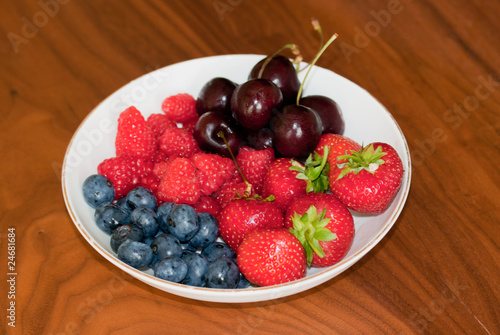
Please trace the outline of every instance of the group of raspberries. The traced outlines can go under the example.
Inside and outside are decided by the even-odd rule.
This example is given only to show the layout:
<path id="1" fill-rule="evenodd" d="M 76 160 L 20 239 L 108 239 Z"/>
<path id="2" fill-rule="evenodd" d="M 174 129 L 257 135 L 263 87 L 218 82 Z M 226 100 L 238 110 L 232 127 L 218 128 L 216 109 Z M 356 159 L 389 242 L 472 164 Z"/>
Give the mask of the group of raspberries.
<path id="1" fill-rule="evenodd" d="M 232 199 L 244 193 L 247 187 L 232 160 L 223 156 L 202 152 L 193 136 L 193 130 L 198 118 L 196 110 L 196 100 L 189 94 L 182 93 L 166 98 L 161 106 L 164 113 L 151 114 L 147 119 L 132 105 L 119 115 L 116 142 L 116 157 L 106 159 L 98 165 L 98 173 L 104 175 L 113 183 L 116 193 L 116 200 L 124 196 L 135 187 L 142 186 L 152 191 L 160 202 L 169 202 L 189 204 L 200 212 L 207 212 L 215 216 Z M 262 189 L 264 177 L 270 164 L 275 158 L 273 149 L 257 150 L 243 145 L 236 156 L 236 160 L 246 179 L 252 185 L 252 189 L 256 194 Z"/>

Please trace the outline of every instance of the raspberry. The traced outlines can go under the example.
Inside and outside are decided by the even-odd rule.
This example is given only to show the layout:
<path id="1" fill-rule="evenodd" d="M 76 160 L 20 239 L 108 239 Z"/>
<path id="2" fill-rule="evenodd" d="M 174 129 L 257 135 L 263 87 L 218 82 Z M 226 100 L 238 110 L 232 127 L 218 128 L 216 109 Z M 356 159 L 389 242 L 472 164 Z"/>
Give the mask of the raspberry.
<path id="1" fill-rule="evenodd" d="M 107 177 L 114 185 L 116 193 L 115 200 L 120 198 L 125 195 L 136 186 L 140 185 L 142 178 L 147 176 L 152 172 L 153 166 L 152 162 L 143 160 L 143 159 L 136 157 L 114 157 L 106 159 L 97 166 L 98 173 Z"/>
<path id="2" fill-rule="evenodd" d="M 156 138 L 152 130 L 150 129 L 141 113 L 133 106 L 128 108 L 119 115 L 117 134 L 115 142 L 116 152 L 116 156 L 139 157 L 145 159 L 152 159 L 156 152 L 157 146 Z"/>
<path id="3" fill-rule="evenodd" d="M 159 140 L 160 149 L 166 153 L 168 157 L 174 156 L 187 158 L 201 151 L 192 133 L 190 133 L 184 129 L 178 128 L 170 128 L 172 129 L 167 129 L 163 135 Z"/>
<path id="4" fill-rule="evenodd" d="M 254 191 L 259 194 L 263 188 L 264 178 L 269 166 L 275 159 L 274 150 L 271 148 L 267 148 L 263 150 L 258 150 L 245 146 L 240 149 L 236 158 L 236 161 L 244 175 L 250 184 L 252 184 Z"/>
<path id="5" fill-rule="evenodd" d="M 188 132 L 193 133 L 194 131 L 195 126 L 199 118 L 197 116 L 196 118 L 186 122 L 182 123 L 182 128 L 187 130 Z"/>
<path id="6" fill-rule="evenodd" d="M 164 114 L 156 113 L 158 114 L 152 114 L 148 117 L 147 122 L 148 125 L 151 129 L 157 138 L 160 138 L 162 136 L 166 129 L 175 128 L 177 127 L 177 124 L 166 115 Z"/>
<path id="7" fill-rule="evenodd" d="M 197 169 L 196 174 L 200 185 L 201 193 L 204 195 L 210 195 L 233 176 L 236 170 L 236 166 L 231 159 L 214 154 L 202 153 L 194 155 L 190 158 L 194 165 Z"/>
<path id="8" fill-rule="evenodd" d="M 193 207 L 198 213 L 202 213 L 202 212 L 211 214 L 215 217 L 217 217 L 221 209 L 220 205 L 219 204 L 216 199 L 213 198 L 208 196 L 201 196 L 199 200 L 196 204 L 193 205 Z"/>
<path id="9" fill-rule="evenodd" d="M 168 158 L 168 154 L 163 151 L 159 149 L 157 151 L 152 159 L 153 163 L 156 164 L 161 162 L 165 162 Z"/>
<path id="10" fill-rule="evenodd" d="M 157 177 L 157 178 L 161 180 L 166 172 L 167 170 L 168 164 L 169 166 L 170 162 L 164 161 L 155 164 L 153 170 L 153 175 Z"/>
<path id="11" fill-rule="evenodd" d="M 170 96 L 165 99 L 162 104 L 162 109 L 165 114 L 173 121 L 183 123 L 189 121 L 198 117 L 196 109 L 196 100 L 190 95 L 186 93 L 181 93 L 176 95 Z"/>
<path id="12" fill-rule="evenodd" d="M 166 170 L 161 180 L 157 190 L 157 196 L 161 202 L 173 202 L 179 204 L 187 204 L 191 205 L 197 203 L 200 197 L 200 191 L 196 174 L 196 170 L 193 164 L 189 159 L 179 157 L 174 159 L 169 163 L 167 165 Z"/>

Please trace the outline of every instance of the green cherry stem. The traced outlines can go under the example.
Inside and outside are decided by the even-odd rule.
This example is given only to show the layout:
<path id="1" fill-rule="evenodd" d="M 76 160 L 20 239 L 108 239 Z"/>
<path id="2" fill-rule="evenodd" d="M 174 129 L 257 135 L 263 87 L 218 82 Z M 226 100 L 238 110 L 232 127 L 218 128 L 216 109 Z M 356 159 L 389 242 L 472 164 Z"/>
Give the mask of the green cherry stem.
<path id="1" fill-rule="evenodd" d="M 266 58 L 259 71 L 257 78 L 261 78 L 265 69 L 271 60 L 282 51 L 289 48 L 296 57 L 294 61 L 294 64 L 298 62 L 299 64 L 302 59 L 302 55 L 301 57 L 300 51 L 297 45 L 292 43 L 293 44 L 287 44 L 281 47 L 272 54 L 266 57 Z"/>

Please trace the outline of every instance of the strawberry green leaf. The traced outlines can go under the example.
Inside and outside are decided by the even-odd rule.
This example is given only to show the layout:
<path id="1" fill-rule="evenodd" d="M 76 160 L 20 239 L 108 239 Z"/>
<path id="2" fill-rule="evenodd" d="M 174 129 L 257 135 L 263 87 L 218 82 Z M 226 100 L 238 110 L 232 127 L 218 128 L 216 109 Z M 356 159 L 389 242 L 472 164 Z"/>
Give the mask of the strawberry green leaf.
<path id="1" fill-rule="evenodd" d="M 331 232 L 329 229 L 325 228 L 318 228 L 315 233 L 313 237 L 319 241 L 331 241 L 337 238 L 337 236 L 336 234 Z"/>
<path id="2" fill-rule="evenodd" d="M 337 164 L 337 167 L 342 170 L 337 179 L 338 180 L 342 178 L 349 173 L 352 172 L 356 174 L 363 170 L 365 170 L 373 174 L 374 174 L 378 167 L 386 162 L 381 158 L 388 153 L 382 151 L 382 146 L 379 146 L 375 149 L 372 143 L 366 147 L 364 147 L 358 152 L 355 151 L 350 154 L 342 155 L 337 157 L 337 160 L 347 160 L 347 162 L 341 164 Z"/>

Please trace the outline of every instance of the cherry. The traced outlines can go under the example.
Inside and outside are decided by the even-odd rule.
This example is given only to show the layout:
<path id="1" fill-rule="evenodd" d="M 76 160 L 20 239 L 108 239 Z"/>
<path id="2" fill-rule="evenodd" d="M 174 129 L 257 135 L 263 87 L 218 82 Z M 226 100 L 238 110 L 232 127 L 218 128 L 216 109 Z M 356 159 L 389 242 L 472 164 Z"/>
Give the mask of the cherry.
<path id="1" fill-rule="evenodd" d="M 262 67 L 268 58 L 267 57 L 258 62 L 252 69 L 249 76 L 249 79 L 262 78 L 272 81 L 281 90 L 283 97 L 284 104 L 290 104 L 296 99 L 300 84 L 296 70 L 290 60 L 284 56 L 280 55 L 276 55 L 271 58 L 270 61 L 266 64 L 264 70 Z"/>
<path id="2" fill-rule="evenodd" d="M 269 128 L 263 128 L 259 130 L 245 130 L 246 140 L 250 146 L 258 150 L 263 150 L 269 147 L 273 148 L 273 142 L 274 136 L 273 131 Z"/>
<path id="3" fill-rule="evenodd" d="M 229 158 L 231 154 L 227 147 L 228 145 L 232 152 L 236 155 L 243 143 L 243 132 L 231 117 L 220 112 L 213 112 L 209 111 L 200 116 L 194 128 L 193 134 L 201 149 L 207 152 L 215 153 Z M 219 131 L 223 133 L 227 142 L 227 145 L 219 134 Z"/>
<path id="4" fill-rule="evenodd" d="M 299 105 L 286 105 L 283 109 L 276 117 L 271 124 L 271 128 L 274 133 L 274 149 L 280 154 L 286 157 L 290 157 L 303 158 L 309 155 L 315 148 L 320 140 L 322 128 L 321 120 L 317 112 L 307 107 Z"/>
<path id="5" fill-rule="evenodd" d="M 322 132 L 323 134 L 330 133 L 342 135 L 344 131 L 345 125 L 344 121 L 339 105 L 333 100 L 325 96 L 317 95 L 311 95 L 300 99 L 300 104 L 304 106 L 308 107 L 316 111 L 321 119 L 323 127 Z"/>
<path id="6" fill-rule="evenodd" d="M 218 111 L 230 115 L 231 112 L 230 107 L 230 102 L 233 92 L 236 87 L 235 83 L 228 79 L 220 77 L 216 77 L 207 82 L 200 91 L 196 102 L 196 109 L 199 116 L 209 111 Z"/>
<path id="7" fill-rule="evenodd" d="M 267 125 L 273 116 L 273 112 L 282 107 L 283 100 L 281 91 L 274 83 L 266 79 L 252 79 L 235 88 L 231 100 L 232 117 L 240 124 L 247 129 L 258 130 Z"/>

